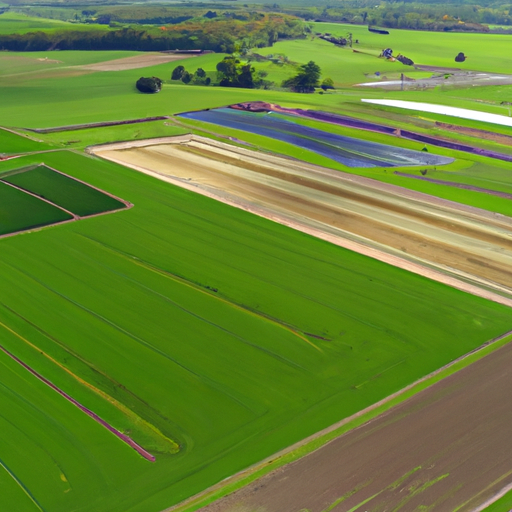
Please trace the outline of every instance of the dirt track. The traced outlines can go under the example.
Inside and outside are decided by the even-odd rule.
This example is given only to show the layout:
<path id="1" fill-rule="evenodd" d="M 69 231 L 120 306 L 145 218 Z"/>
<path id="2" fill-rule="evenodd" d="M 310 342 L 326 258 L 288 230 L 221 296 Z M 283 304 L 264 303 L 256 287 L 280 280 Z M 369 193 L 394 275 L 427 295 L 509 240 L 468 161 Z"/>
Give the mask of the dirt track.
<path id="1" fill-rule="evenodd" d="M 170 54 L 155 52 L 148 52 L 142 55 L 139 55 L 92 64 L 80 66 L 76 66 L 77 68 L 94 71 L 118 71 L 142 68 L 183 59 L 192 57 L 191 55 L 183 54 Z"/>
<path id="2" fill-rule="evenodd" d="M 201 510 L 205 512 L 293 512 L 397 511 L 410 512 L 414 511 L 459 512 L 481 510 L 479 505 L 492 500 L 500 490 L 512 484 L 512 444 L 509 433 L 512 416 L 510 405 L 512 398 L 512 345 L 508 344 L 459 372 L 443 380 L 368 423 L 340 437 L 307 456 L 264 477 L 235 493 Z"/>
<path id="3" fill-rule="evenodd" d="M 92 148 L 94 153 L 187 188 L 267 217 L 357 251 L 505 304 L 512 305 L 512 219 L 393 186 L 288 159 L 265 155 L 203 139 L 181 137 L 182 144 L 166 144 L 167 140 L 129 144 L 121 144 Z M 507 297 L 497 296 L 497 291 Z"/>

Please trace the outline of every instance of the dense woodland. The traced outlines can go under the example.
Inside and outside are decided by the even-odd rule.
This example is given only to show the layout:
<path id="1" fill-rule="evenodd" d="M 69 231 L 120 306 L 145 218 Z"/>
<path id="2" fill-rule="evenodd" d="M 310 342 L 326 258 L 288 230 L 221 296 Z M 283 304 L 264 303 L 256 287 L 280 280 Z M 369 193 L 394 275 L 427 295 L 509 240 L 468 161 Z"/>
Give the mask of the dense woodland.
<path id="1" fill-rule="evenodd" d="M 77 50 L 128 50 L 151 51 L 200 49 L 231 53 L 240 45 L 248 47 L 259 47 L 270 46 L 279 39 L 304 37 L 310 28 L 301 20 L 284 14 L 255 13 L 246 15 L 246 19 L 237 19 L 231 16 L 197 18 L 175 25 L 155 27 L 147 26 L 112 27 L 109 31 L 95 29 L 93 24 L 89 30 L 58 30 L 31 32 L 24 34 L 16 34 L 0 35 L 0 49 L 14 51 Z"/>

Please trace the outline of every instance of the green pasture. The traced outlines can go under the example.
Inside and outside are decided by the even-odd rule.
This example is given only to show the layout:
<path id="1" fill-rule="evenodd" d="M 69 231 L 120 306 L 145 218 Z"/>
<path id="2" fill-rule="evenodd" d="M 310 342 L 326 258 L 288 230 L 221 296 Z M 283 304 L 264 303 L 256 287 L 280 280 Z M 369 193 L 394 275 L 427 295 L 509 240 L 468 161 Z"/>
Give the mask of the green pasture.
<path id="1" fill-rule="evenodd" d="M 53 150 L 0 162 L 0 174 L 41 162 L 134 204 L 133 208 L 0 240 L 1 344 L 110 423 L 155 454 L 157 463 L 150 463 L 1 353 L 0 430 L 7 433 L 0 441 L 0 503 L 12 511 L 156 512 L 176 503 L 371 404 L 511 328 L 509 309 L 386 265 L 122 167 L 63 148 L 192 132 L 219 138 L 236 137 L 264 151 L 272 151 L 341 170 L 348 169 L 322 157 L 264 137 L 185 120 L 171 120 L 46 134 L 25 132 L 42 143 L 0 129 L 0 154 Z M 374 57 L 386 45 L 424 64 L 449 66 L 458 51 L 468 54 L 467 69 L 503 72 L 510 58 L 497 48 L 510 36 L 425 33 L 393 31 L 389 37 L 372 34 L 363 27 L 321 24 L 315 30 L 343 35 L 351 29 L 364 55 L 317 40 L 280 42 L 257 53 L 283 53 L 300 64 L 314 59 L 341 89 L 323 95 L 189 86 L 169 81 L 172 70 L 180 63 L 193 73 L 199 66 L 212 74 L 223 55 L 208 55 L 147 68 L 115 72 L 81 72 L 75 66 L 129 56 L 138 52 L 43 52 L 35 54 L 0 53 L 0 117 L 2 124 L 16 129 L 59 126 L 164 115 L 258 99 L 291 107 L 326 110 L 439 136 L 434 116 L 361 104 L 360 99 L 386 97 L 447 104 L 505 114 L 509 87 L 476 87 L 472 89 L 392 92 L 350 88 L 378 70 L 390 78 L 410 68 Z M 429 151 L 458 158 L 448 166 L 428 169 L 427 176 L 512 193 L 509 163 L 429 146 Z M 354 173 L 512 216 L 512 201 L 402 177 L 380 169 L 350 169 Z M 323 130 L 419 150 L 424 145 L 390 136 L 324 125 Z M 158 95 L 142 95 L 134 89 L 136 79 L 153 74 L 167 81 Z M 295 72 L 293 65 L 254 63 L 277 83 Z M 440 118 L 444 121 L 491 130 L 492 125 Z M 23 215 L 42 216 L 29 205 L 13 221 L 24 223 Z M 29 187 L 48 187 L 42 176 L 30 177 Z M 500 145 L 480 140 L 479 145 L 500 151 Z M 500 59 L 484 56 L 492 46 Z M 311 126 L 322 127 L 314 121 L 297 120 Z M 449 138 L 472 140 L 452 133 Z M 400 169 L 418 174 L 418 168 Z"/>
<path id="2" fill-rule="evenodd" d="M 25 153 L 33 151 L 42 151 L 50 149 L 49 145 L 25 136 L 21 136 L 17 133 L 13 133 L 0 127 L 0 155 L 4 155 L 9 153 L 14 154 L 21 153 Z"/>
<path id="3" fill-rule="evenodd" d="M 35 32 L 42 31 L 47 32 L 67 30 L 80 31 L 84 31 L 91 30 L 91 25 L 70 22 L 47 18 L 31 16 L 11 11 L 0 14 L 0 34 L 22 34 L 30 32 Z M 102 30 L 106 31 L 110 30 L 109 25 L 94 25 L 94 30 Z"/>
<path id="4" fill-rule="evenodd" d="M 0 236 L 18 231 L 47 225 L 71 219 L 72 217 L 64 211 L 49 204 L 37 198 L 4 183 L 0 181 Z"/>
<path id="5" fill-rule="evenodd" d="M 27 436 L 31 443 L 16 443 L 16 452 L 6 449 L 3 461 L 24 482 L 41 507 L 52 511 L 149 512 L 163 509 L 370 404 L 509 329 L 509 309 L 463 293 L 356 254 L 114 164 L 68 151 L 46 153 L 44 163 L 133 203 L 135 207 L 111 215 L 96 217 L 2 240 L 0 327 L 3 345 L 117 427 L 152 447 L 158 462 L 149 463 L 69 404 L 77 429 L 86 424 L 80 435 L 60 429 L 53 435 L 44 421 L 60 426 L 60 415 L 41 400 L 38 413 L 46 419 L 25 428 L 26 415 L 8 417 L 19 436 Z M 50 471 L 36 473 L 29 454 L 33 443 L 40 443 L 38 468 L 59 464 L 65 469 L 67 483 Z M 129 425 L 138 419 L 122 417 L 123 405 L 153 427 L 153 441 Z M 1 172 L 40 162 L 40 154 L 0 163 Z M 63 434 L 74 448 L 66 458 L 55 448 Z M 159 437 L 178 442 L 181 451 L 172 456 Z M 5 381 L 23 397 L 29 392 L 10 377 Z M 60 403 L 61 397 L 43 386 L 44 399 Z M 10 479 L 7 485 L 13 503 L 20 492 Z M 112 396 L 120 406 L 112 406 L 104 396 Z M 112 450 L 122 450 L 122 456 L 113 456 Z M 434 303 L 436 322 L 431 322 Z"/>
<path id="6" fill-rule="evenodd" d="M 258 49 L 258 53 L 265 55 L 271 55 L 275 53 L 281 53 L 287 56 L 292 61 L 303 64 L 311 60 L 320 66 L 322 73 L 322 79 L 328 77 L 332 78 L 336 87 L 344 87 L 359 83 L 373 81 L 368 75 L 373 76 L 375 72 L 380 72 L 389 78 L 398 77 L 402 71 L 412 75 L 413 70 L 398 62 L 389 62 L 384 59 L 379 59 L 377 53 L 370 55 L 359 53 L 354 53 L 351 49 L 339 47 L 320 39 L 310 39 L 278 42 L 273 47 Z M 282 80 L 296 73 L 295 69 L 289 65 L 285 65 L 280 69 L 287 70 L 287 76 L 283 73 L 275 78 L 279 85 Z M 274 74 L 269 72 L 268 80 L 274 80 Z M 254 64 L 257 69 L 262 64 Z"/>
<path id="7" fill-rule="evenodd" d="M 34 512 L 62 510 L 62 500 L 73 495 L 78 507 L 81 502 L 93 504 L 112 486 L 134 477 L 144 466 L 143 460 L 117 440 L 104 428 L 88 418 L 80 410 L 53 391 L 0 351 L 0 368 L 3 376 L 0 385 L 0 426 L 2 433 L 0 440 L 0 484 L 2 509 L 24 512 Z M 3 345 L 16 344 L 21 341 L 1 325 Z M 101 468 L 97 461 L 103 462 Z M 82 484 L 86 477 L 86 485 Z"/>
<path id="8" fill-rule="evenodd" d="M 12 12 L 6 12 L 0 15 L 0 34 L 20 34 L 56 28 L 61 29 L 74 24 L 64 22 L 56 20 L 33 17 L 18 13 Z"/>
<path id="9" fill-rule="evenodd" d="M 49 201 L 79 216 L 86 216 L 124 208 L 123 203 L 108 195 L 79 181 L 70 178 L 52 170 L 42 164 L 34 168 L 6 175 L 0 174 L 0 180 L 17 186 Z"/>
<path id="10" fill-rule="evenodd" d="M 499 104 L 509 99 L 507 86 L 474 87 L 469 90 L 438 89 L 430 91 L 385 91 L 346 87 L 366 79 L 364 73 L 372 73 L 382 68 L 375 68 L 374 63 L 394 67 L 402 65 L 351 52 L 322 41 L 301 40 L 278 43 L 271 49 L 261 49 L 269 53 L 294 48 L 295 58 L 302 62 L 315 58 L 321 66 L 324 76 L 331 76 L 337 84 L 344 84 L 345 88 L 324 94 L 299 94 L 278 90 L 248 90 L 213 87 L 188 86 L 170 80 L 171 72 L 178 64 L 174 62 L 146 68 L 122 71 L 96 72 L 81 70 L 77 66 L 134 55 L 138 52 L 41 52 L 34 54 L 7 53 L 0 55 L 0 89 L 3 100 L 0 110 L 3 125 L 29 128 L 61 126 L 91 122 L 122 120 L 155 115 L 165 115 L 189 110 L 214 107 L 242 101 L 260 100 L 305 108 L 314 108 L 342 112 L 355 108 L 356 113 L 365 109 L 360 102 L 360 98 L 395 98 L 444 104 L 508 115 L 508 106 Z M 139 77 L 154 75 L 168 81 L 158 95 L 144 95 L 136 91 L 135 82 Z M 211 54 L 178 61 L 193 73 L 200 66 L 209 74 L 215 73 L 215 66 L 222 56 Z M 268 71 L 268 79 L 278 83 L 296 71 L 292 65 L 279 66 L 271 63 L 255 63 L 256 67 Z M 460 124 L 481 127 L 494 127 L 488 124 L 461 120 Z M 491 98 L 487 102 L 477 101 L 480 90 Z M 406 112 L 401 118 L 405 124 L 412 114 Z M 372 107 L 369 115 L 379 114 L 379 107 Z"/>

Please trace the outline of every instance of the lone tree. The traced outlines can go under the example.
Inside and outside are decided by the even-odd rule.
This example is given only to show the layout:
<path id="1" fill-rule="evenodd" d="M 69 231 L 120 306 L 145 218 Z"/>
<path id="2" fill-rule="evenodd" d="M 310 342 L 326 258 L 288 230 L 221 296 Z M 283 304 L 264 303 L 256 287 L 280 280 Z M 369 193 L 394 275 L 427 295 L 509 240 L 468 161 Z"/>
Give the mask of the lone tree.
<path id="1" fill-rule="evenodd" d="M 314 92 L 315 87 L 318 87 L 321 73 L 320 67 L 310 60 L 307 64 L 300 66 L 299 72 L 293 77 L 287 80 L 283 81 L 282 86 L 287 87 L 296 92 L 303 93 L 309 93 Z"/>
<path id="2" fill-rule="evenodd" d="M 329 89 L 334 89 L 334 83 L 332 79 L 328 77 L 323 80 L 321 84 L 321 88 L 325 91 L 326 91 Z"/>
<path id="3" fill-rule="evenodd" d="M 156 93 L 160 91 L 162 86 L 162 80 L 156 77 L 141 77 L 136 83 L 136 87 L 140 92 L 145 93 Z"/>
<path id="4" fill-rule="evenodd" d="M 178 65 L 173 71 L 171 77 L 172 80 L 181 80 L 183 75 L 185 71 L 185 67 L 182 65 Z"/>

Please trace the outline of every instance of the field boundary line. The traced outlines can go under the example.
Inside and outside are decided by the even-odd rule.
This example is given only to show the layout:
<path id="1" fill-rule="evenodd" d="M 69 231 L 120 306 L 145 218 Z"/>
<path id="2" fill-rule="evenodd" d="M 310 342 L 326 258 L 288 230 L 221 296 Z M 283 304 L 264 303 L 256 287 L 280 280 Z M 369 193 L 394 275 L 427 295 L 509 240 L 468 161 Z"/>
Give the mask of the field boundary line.
<path id="1" fill-rule="evenodd" d="M 471 510 L 471 512 L 481 512 L 485 510 L 491 505 L 493 504 L 501 498 L 505 496 L 509 491 L 512 491 L 512 483 L 506 486 L 499 491 L 493 496 L 483 503 L 477 507 Z"/>
<path id="2" fill-rule="evenodd" d="M 121 207 L 113 210 L 109 210 L 82 216 L 77 215 L 61 206 L 52 202 L 45 198 L 2 179 L 4 175 L 8 176 L 12 175 L 9 170 L 5 173 L 0 173 L 0 183 L 11 187 L 45 202 L 58 209 L 63 211 L 72 217 L 71 219 L 59 221 L 39 226 L 31 227 L 13 232 L 0 235 L 0 240 L 4 238 L 15 236 L 23 233 L 27 233 L 58 225 L 69 223 L 91 218 L 120 212 L 131 209 L 134 205 L 130 202 L 77 178 L 73 177 L 42 162 L 32 167 L 44 166 L 56 173 L 70 179 L 80 183 L 105 195 L 125 205 L 124 209 Z M 52 151 L 61 151 L 59 150 L 49 150 Z"/>
<path id="3" fill-rule="evenodd" d="M 194 512 L 266 475 L 315 451 L 338 438 L 383 414 L 420 392 L 446 377 L 461 370 L 503 346 L 512 340 L 512 329 L 485 342 L 481 345 L 390 395 L 352 415 L 294 444 L 231 476 L 178 504 L 165 509 L 160 512 Z M 485 509 L 478 508 L 471 512 L 480 512 Z"/>

